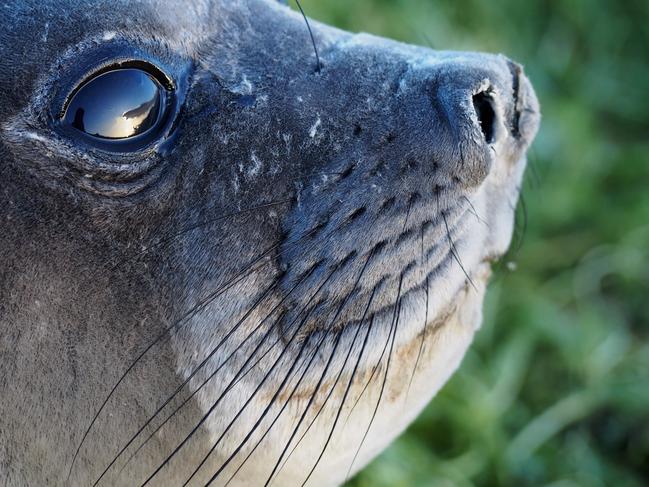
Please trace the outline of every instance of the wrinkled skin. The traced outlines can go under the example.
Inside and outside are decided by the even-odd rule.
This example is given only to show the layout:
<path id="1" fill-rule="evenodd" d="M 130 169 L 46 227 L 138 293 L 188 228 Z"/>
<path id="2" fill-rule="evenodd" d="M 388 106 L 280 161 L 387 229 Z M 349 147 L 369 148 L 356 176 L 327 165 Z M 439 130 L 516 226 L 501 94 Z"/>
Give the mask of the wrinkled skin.
<path id="1" fill-rule="evenodd" d="M 536 98 L 520 67 L 502 56 L 432 51 L 312 24 L 322 63 L 319 70 L 303 19 L 278 2 L 259 0 L 126 1 L 32 0 L 2 2 L 0 37 L 0 476 L 3 485 L 118 485 L 202 485 L 212 479 L 216 485 L 264 485 L 272 472 L 275 485 L 337 485 L 364 465 L 404 429 L 456 369 L 478 326 L 489 263 L 508 247 L 526 152 L 540 120 Z M 131 59 L 151 62 L 175 82 L 177 106 L 172 123 L 152 146 L 115 154 L 60 131 L 58 110 L 72 88 L 100 66 Z"/>

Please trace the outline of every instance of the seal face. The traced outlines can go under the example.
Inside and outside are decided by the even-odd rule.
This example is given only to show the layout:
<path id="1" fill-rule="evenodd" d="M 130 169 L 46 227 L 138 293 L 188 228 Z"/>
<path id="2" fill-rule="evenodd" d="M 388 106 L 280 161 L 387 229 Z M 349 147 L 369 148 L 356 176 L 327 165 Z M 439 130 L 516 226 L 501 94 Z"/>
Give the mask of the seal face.
<path id="1" fill-rule="evenodd" d="M 501 56 L 427 50 L 312 23 L 321 61 L 318 67 L 302 17 L 275 1 L 125 1 L 30 0 L 4 4 L 0 33 L 0 353 L 0 477 L 5 485 L 333 485 L 342 483 L 398 435 L 456 369 L 478 326 L 490 261 L 503 254 L 509 244 L 526 151 L 538 128 L 539 104 L 520 66 Z"/>

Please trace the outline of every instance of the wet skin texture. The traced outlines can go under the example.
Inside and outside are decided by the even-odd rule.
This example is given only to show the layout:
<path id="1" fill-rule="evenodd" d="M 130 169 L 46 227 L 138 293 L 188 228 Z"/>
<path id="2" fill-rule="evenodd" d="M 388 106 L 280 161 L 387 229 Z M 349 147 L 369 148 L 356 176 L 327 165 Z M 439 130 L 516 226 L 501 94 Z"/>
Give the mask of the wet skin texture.
<path id="1" fill-rule="evenodd" d="M 2 2 L 0 24 L 0 462 L 2 485 L 224 485 L 325 485 L 340 484 L 377 454 L 410 422 L 457 367 L 477 327 L 490 262 L 507 250 L 526 150 L 539 127 L 538 103 L 521 67 L 502 56 L 432 51 L 312 24 L 322 64 L 318 67 L 303 19 L 277 1 L 101 2 L 59 0 Z M 142 69 L 169 91 L 163 116 L 143 139 L 114 141 L 89 137 L 64 115 L 85 82 L 114 69 Z"/>

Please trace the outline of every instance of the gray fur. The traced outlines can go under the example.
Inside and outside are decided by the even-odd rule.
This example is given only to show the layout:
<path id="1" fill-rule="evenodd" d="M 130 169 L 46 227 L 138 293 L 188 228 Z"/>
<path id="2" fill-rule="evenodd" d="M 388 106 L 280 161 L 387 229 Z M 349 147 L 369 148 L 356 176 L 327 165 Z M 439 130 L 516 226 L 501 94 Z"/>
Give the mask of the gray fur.
<path id="1" fill-rule="evenodd" d="M 127 441 L 267 290 L 271 289 L 237 333 L 215 355 L 216 364 L 241 346 L 241 355 L 226 366 L 217 382 L 196 394 L 123 472 L 118 472 L 132 448 L 105 477 L 105 485 L 136 485 L 145 480 L 197 423 L 259 338 L 237 345 L 273 308 L 278 311 L 262 325 L 288 349 L 284 357 L 274 351 L 246 376 L 166 468 L 154 479 L 157 485 L 181 485 L 211 447 L 230 412 L 239 410 L 277 357 L 281 363 L 270 377 L 278 386 L 301 345 L 321 348 L 303 382 L 313 388 L 339 333 L 343 336 L 335 361 L 349 376 L 353 360 L 343 362 L 347 346 L 359 353 L 351 333 L 375 317 L 376 324 L 359 369 L 369 372 L 389 337 L 400 282 L 402 323 L 396 341 L 405 343 L 423 334 L 423 302 L 428 319 L 440 318 L 482 263 L 506 250 L 526 150 L 538 129 L 538 107 L 533 91 L 517 65 L 501 56 L 432 51 L 312 24 L 323 65 L 319 73 L 303 19 L 275 1 L 255 0 L 129 1 L 31 0 L 2 2 L 0 10 L 0 466 L 2 485 L 91 485 Z M 155 63 L 174 79 L 184 103 L 170 134 L 151 150 L 116 155 L 69 140 L 52 126 L 57 106 L 103 55 L 106 60 L 142 58 Z M 499 123 L 494 144 L 486 144 L 472 105 L 472 95 L 483 89 L 492 93 Z M 257 416 L 247 412 L 227 435 L 228 451 L 222 446 L 193 480 L 202 485 L 251 428 Z M 77 448 L 103 401 L 134 359 L 171 326 L 170 338 L 159 341 L 126 376 L 93 425 L 67 478 Z M 346 466 L 330 468 L 345 471 L 360 439 L 352 444 L 336 443 Z M 200 372 L 172 403 L 181 404 L 208 374 Z M 341 482 L 345 477 L 332 471 L 313 478 L 316 484 Z M 360 402 L 372 410 L 381 381 Z M 238 482 L 261 486 L 267 478 L 252 473 Z M 256 397 L 249 409 L 260 414 L 269 398 Z M 288 435 L 265 448 L 277 457 Z M 311 464 L 303 465 L 303 476 L 285 480 L 300 485 L 309 472 Z M 286 411 L 288 425 L 298 421 L 300 409 Z M 424 396 L 405 415 L 411 418 L 429 398 Z M 395 354 L 391 367 L 413 370 Z M 268 474 L 272 465 L 265 463 L 250 470 Z M 385 435 L 388 442 L 406 424 Z M 313 464 L 323 444 L 314 444 Z"/>

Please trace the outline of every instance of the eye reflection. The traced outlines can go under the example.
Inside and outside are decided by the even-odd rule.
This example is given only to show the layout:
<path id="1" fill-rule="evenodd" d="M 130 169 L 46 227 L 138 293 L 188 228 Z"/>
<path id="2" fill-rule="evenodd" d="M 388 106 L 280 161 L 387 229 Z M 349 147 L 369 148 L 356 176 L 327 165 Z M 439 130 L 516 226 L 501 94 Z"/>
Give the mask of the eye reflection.
<path id="1" fill-rule="evenodd" d="M 141 69 L 130 68 L 126 69 L 117 69 L 102 74 L 82 85 L 70 101 L 63 118 L 63 123 L 94 137 L 113 140 L 128 139 L 144 134 L 159 124 L 164 105 L 164 90 L 157 80 Z"/>

